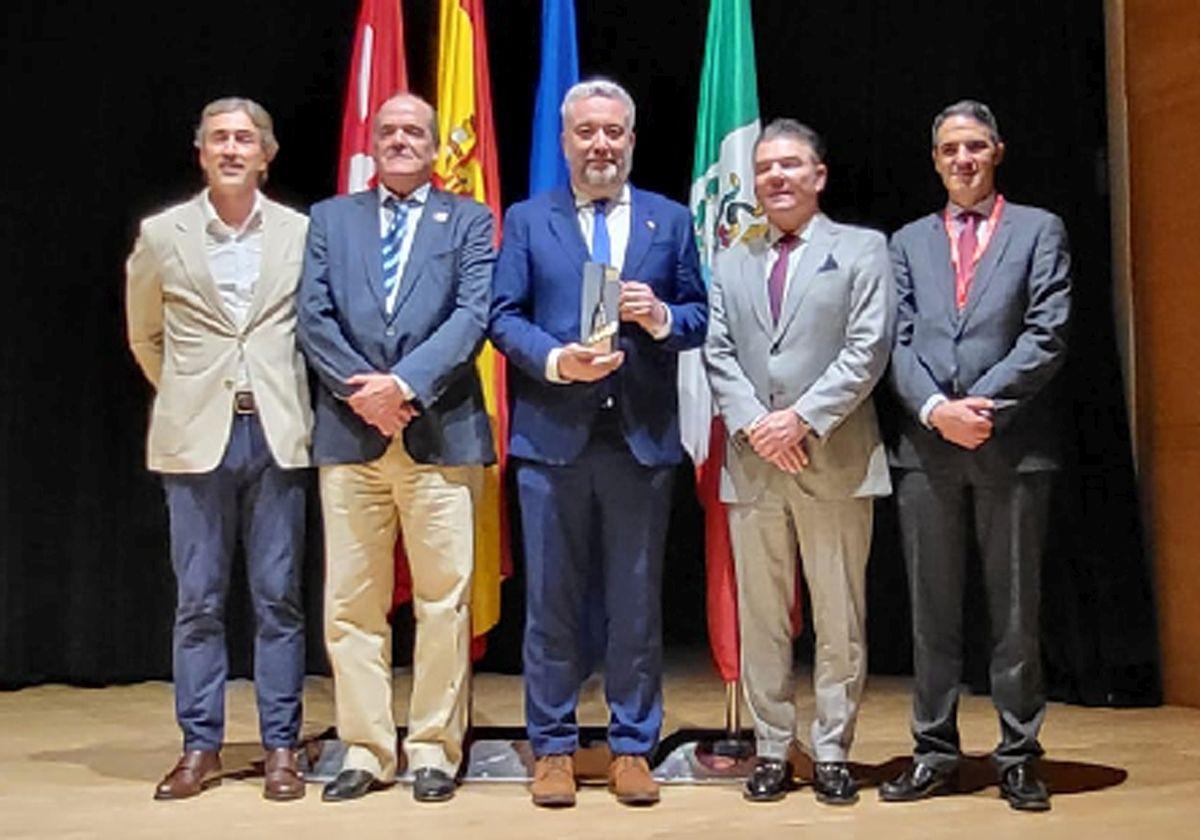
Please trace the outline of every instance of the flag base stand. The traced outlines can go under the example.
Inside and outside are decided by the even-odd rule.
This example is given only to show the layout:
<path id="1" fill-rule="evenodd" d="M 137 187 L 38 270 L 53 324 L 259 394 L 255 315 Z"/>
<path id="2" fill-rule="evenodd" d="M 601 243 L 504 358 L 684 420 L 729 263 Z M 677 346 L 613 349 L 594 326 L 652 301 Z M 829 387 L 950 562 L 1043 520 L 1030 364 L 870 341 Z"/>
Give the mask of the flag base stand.
<path id="1" fill-rule="evenodd" d="M 741 783 L 754 766 L 752 733 L 745 731 L 732 736 L 729 731 L 712 729 L 681 729 L 664 738 L 649 758 L 654 778 L 665 784 Z M 477 727 L 469 735 L 463 782 L 528 783 L 533 774 L 534 758 L 523 727 Z M 300 752 L 301 769 L 310 783 L 324 783 L 332 780 L 342 768 L 347 746 L 337 738 L 336 730 L 331 728 L 303 742 Z M 580 749 L 575 753 L 576 777 L 580 785 L 604 785 L 607 781 L 607 769 L 611 759 L 604 727 L 580 727 Z M 401 783 L 412 782 L 412 772 L 405 766 L 403 750 L 398 755 L 402 764 L 394 781 Z M 406 730 L 398 729 L 398 745 L 402 740 Z"/>
<path id="2" fill-rule="evenodd" d="M 679 730 L 662 739 L 648 759 L 655 779 L 666 784 L 739 783 L 749 775 L 755 763 L 753 733 L 740 727 L 740 682 L 726 682 L 725 726 L 723 730 L 691 728 Z M 535 760 L 523 726 L 482 726 L 469 729 L 465 745 L 466 758 L 462 781 L 526 783 L 532 778 Z M 338 739 L 336 730 L 332 727 L 303 742 L 300 754 L 300 765 L 308 781 L 316 783 L 331 781 L 341 769 L 347 746 Z M 584 726 L 579 729 L 579 748 L 575 754 L 576 779 L 580 785 L 606 784 L 608 767 L 612 757 L 607 744 L 607 729 L 602 726 Z M 400 763 L 396 778 L 399 783 L 412 782 L 412 771 L 404 766 L 405 756 L 401 747 L 406 729 L 397 728 L 397 752 Z"/>

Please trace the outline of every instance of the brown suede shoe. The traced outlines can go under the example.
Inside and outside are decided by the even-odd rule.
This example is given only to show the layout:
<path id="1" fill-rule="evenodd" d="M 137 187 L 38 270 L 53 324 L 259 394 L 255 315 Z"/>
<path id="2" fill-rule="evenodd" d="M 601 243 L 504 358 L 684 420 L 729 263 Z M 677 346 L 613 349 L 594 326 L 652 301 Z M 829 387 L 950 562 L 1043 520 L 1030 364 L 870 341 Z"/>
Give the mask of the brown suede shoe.
<path id="1" fill-rule="evenodd" d="M 652 805 L 660 801 L 660 786 L 652 777 L 647 760 L 642 755 L 616 755 L 608 769 L 608 788 L 616 797 L 620 803 L 635 806 Z"/>
<path id="2" fill-rule="evenodd" d="M 536 760 L 533 780 L 530 786 L 533 803 L 538 806 L 552 808 L 573 807 L 576 803 L 576 787 L 573 755 L 568 754 L 542 756 Z"/>
<path id="3" fill-rule="evenodd" d="M 264 769 L 264 781 L 263 798 L 274 801 L 285 801 L 303 798 L 305 794 L 305 783 L 304 778 L 298 767 L 295 753 L 290 747 L 273 748 L 267 753 Z"/>
<path id="4" fill-rule="evenodd" d="M 220 783 L 221 764 L 218 751 L 190 750 L 184 752 L 170 772 L 159 783 L 155 790 L 154 800 L 174 800 L 192 797 L 212 786 Z"/>

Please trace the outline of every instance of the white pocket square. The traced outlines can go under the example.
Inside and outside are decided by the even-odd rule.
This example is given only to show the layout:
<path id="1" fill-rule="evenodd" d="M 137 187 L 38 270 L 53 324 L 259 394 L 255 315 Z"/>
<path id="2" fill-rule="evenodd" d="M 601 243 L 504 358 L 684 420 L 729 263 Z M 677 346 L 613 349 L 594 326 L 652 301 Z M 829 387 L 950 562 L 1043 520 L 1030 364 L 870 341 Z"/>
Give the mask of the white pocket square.
<path id="1" fill-rule="evenodd" d="M 436 211 L 433 217 L 435 222 L 443 223 L 447 221 L 449 217 L 449 213 L 446 211 Z"/>

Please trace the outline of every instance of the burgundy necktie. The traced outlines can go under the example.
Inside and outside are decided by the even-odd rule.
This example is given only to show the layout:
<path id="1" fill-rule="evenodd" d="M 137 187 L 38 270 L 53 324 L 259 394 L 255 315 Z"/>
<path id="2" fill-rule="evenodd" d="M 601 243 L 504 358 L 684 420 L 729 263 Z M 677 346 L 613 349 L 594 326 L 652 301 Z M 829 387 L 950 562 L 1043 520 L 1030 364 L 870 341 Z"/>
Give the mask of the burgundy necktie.
<path id="1" fill-rule="evenodd" d="M 969 291 L 975 268 L 975 263 L 974 259 L 977 246 L 977 226 L 982 217 L 978 212 L 968 210 L 963 212 L 959 216 L 962 226 L 958 239 L 958 265 L 956 275 L 955 295 L 957 308 L 961 310 L 965 308 Z"/>
<path id="2" fill-rule="evenodd" d="M 789 257 L 790 253 L 800 240 L 792 232 L 782 236 L 776 244 L 778 256 L 771 270 L 768 280 L 768 293 L 773 322 L 778 323 L 786 285 Z"/>

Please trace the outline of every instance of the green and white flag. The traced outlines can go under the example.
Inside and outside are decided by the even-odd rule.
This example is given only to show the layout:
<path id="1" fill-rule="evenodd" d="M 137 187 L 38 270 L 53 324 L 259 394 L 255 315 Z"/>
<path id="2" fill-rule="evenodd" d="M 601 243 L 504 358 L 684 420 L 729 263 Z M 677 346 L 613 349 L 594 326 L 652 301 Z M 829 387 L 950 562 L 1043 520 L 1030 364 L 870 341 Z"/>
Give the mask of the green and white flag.
<path id="1" fill-rule="evenodd" d="M 711 0 L 701 78 L 692 181 L 689 200 L 705 284 L 710 283 L 713 258 L 717 253 L 749 235 L 757 235 L 765 230 L 765 222 L 754 198 L 752 148 L 760 129 L 755 57 L 749 0 Z M 681 441 L 698 468 L 707 460 L 713 404 L 698 349 L 681 354 L 679 372 Z"/>

